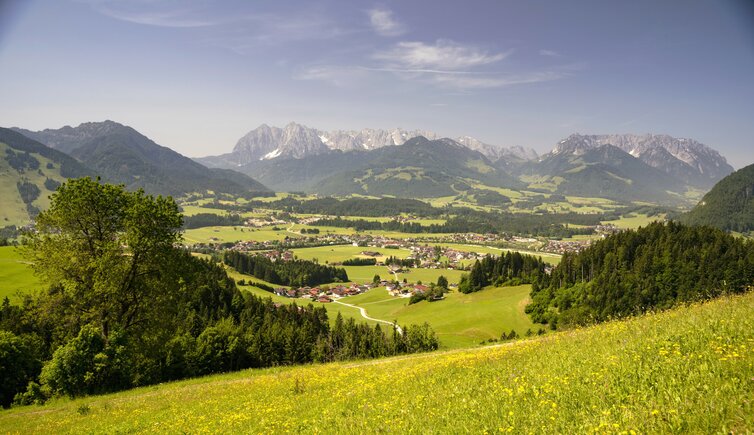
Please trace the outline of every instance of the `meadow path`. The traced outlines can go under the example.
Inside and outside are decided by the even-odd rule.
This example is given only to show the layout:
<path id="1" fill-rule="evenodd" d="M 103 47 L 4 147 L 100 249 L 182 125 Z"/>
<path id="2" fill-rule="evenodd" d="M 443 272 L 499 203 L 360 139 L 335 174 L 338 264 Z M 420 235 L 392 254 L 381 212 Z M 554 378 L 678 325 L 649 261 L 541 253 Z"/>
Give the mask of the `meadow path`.
<path id="1" fill-rule="evenodd" d="M 349 304 L 335 300 L 334 302 L 346 306 L 359 309 L 361 314 L 365 319 L 370 320 L 377 322 L 388 324 L 395 327 L 399 334 L 403 335 L 403 331 L 398 325 L 388 321 L 374 318 L 369 316 L 364 308 L 351 304 Z"/>

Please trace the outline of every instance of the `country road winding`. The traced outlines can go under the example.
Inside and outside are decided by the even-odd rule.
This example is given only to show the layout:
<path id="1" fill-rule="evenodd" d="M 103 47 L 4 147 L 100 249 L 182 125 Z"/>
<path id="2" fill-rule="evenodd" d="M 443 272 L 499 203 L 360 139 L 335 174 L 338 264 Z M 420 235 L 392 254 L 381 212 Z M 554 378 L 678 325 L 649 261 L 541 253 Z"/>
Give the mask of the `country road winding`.
<path id="1" fill-rule="evenodd" d="M 351 304 L 349 304 L 335 300 L 334 302 L 346 306 L 359 309 L 361 314 L 365 319 L 390 325 L 395 327 L 399 334 L 403 336 L 403 332 L 399 325 L 393 323 L 388 321 L 374 318 L 369 316 L 364 308 Z"/>

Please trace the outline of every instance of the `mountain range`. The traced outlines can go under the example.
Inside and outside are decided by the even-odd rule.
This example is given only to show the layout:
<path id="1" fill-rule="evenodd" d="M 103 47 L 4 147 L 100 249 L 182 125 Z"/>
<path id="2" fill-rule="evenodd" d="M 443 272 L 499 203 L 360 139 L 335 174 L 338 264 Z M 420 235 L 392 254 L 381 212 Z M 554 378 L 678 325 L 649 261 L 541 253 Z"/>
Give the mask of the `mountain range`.
<path id="1" fill-rule="evenodd" d="M 110 120 L 38 131 L 2 129 L 4 185 L 32 215 L 44 200 L 21 193 L 33 183 L 42 193 L 45 181 L 50 188 L 72 174 L 99 175 L 107 182 L 122 183 L 130 189 L 143 188 L 149 193 L 179 196 L 207 192 L 246 196 L 261 192 L 270 193 L 268 186 L 277 191 L 304 191 L 328 195 L 360 194 L 419 198 L 457 196 L 472 189 L 504 188 L 565 195 L 606 198 L 621 202 L 641 201 L 667 205 L 689 205 L 733 169 L 718 152 L 694 140 L 661 135 L 572 135 L 558 142 L 551 152 L 538 156 L 535 152 L 520 147 L 504 148 L 490 145 L 468 136 L 450 139 L 426 131 L 365 129 L 360 131 L 323 131 L 292 123 L 281 129 L 263 125 L 241 137 L 231 153 L 193 160 L 158 144 L 132 128 Z"/>
<path id="2" fill-rule="evenodd" d="M 327 194 L 333 193 L 386 194 L 405 196 L 446 196 L 459 192 L 452 186 L 463 180 L 494 186 L 529 189 L 570 195 L 602 197 L 622 201 L 646 201 L 679 204 L 688 203 L 688 197 L 708 189 L 734 170 L 718 152 L 694 140 L 661 135 L 572 135 L 558 142 L 550 153 L 538 156 L 536 152 L 520 147 L 496 147 L 466 135 L 456 139 L 440 138 L 433 132 L 422 131 L 365 129 L 360 131 L 324 131 L 292 123 L 282 128 L 263 125 L 242 136 L 230 153 L 196 159 L 209 167 L 232 168 L 250 175 L 276 190 L 301 190 Z M 420 137 L 435 145 L 429 165 L 401 147 Z M 470 161 L 477 161 L 489 170 L 472 173 L 455 170 L 459 161 L 468 168 Z M 428 187 L 427 177 L 417 171 L 431 174 L 433 189 Z M 399 175 L 408 186 L 399 187 L 394 184 Z M 410 176 L 405 168 L 415 168 Z"/>
<path id="3" fill-rule="evenodd" d="M 229 167 L 246 165 L 256 161 L 291 158 L 302 158 L 334 151 L 370 151 L 385 147 L 403 145 L 409 140 L 420 136 L 432 140 L 442 139 L 438 134 L 428 131 L 395 129 L 391 130 L 373 129 L 369 128 L 356 131 L 337 130 L 328 132 L 308 127 L 292 122 L 282 128 L 272 127 L 264 124 L 249 132 L 239 139 L 231 153 L 218 156 L 199 158 L 195 160 L 212 167 Z M 487 144 L 468 136 L 456 138 L 457 142 L 472 150 L 480 152 L 493 161 L 505 156 L 521 160 L 537 159 L 537 153 L 533 150 L 520 147 L 502 148 Z"/>
<path id="4" fill-rule="evenodd" d="M 651 134 L 641 135 L 626 134 L 618 135 L 587 135 L 573 134 L 557 144 L 551 154 L 566 154 L 581 155 L 601 146 L 608 145 L 614 146 L 652 167 L 660 170 L 688 184 L 705 188 L 709 188 L 722 178 L 731 173 L 733 169 L 718 152 L 692 139 L 680 138 L 675 138 L 668 135 L 655 135 Z"/>
<path id="5" fill-rule="evenodd" d="M 38 142 L 68 154 L 93 171 L 101 175 L 105 181 L 124 184 L 128 189 L 142 188 L 149 193 L 175 196 L 208 191 L 238 195 L 250 192 L 264 192 L 270 190 L 247 175 L 225 169 L 216 168 L 210 169 L 166 147 L 161 146 L 132 128 L 112 121 L 82 123 L 77 127 L 67 126 L 56 130 L 50 129 L 39 131 L 32 131 L 16 128 L 15 131 Z"/>

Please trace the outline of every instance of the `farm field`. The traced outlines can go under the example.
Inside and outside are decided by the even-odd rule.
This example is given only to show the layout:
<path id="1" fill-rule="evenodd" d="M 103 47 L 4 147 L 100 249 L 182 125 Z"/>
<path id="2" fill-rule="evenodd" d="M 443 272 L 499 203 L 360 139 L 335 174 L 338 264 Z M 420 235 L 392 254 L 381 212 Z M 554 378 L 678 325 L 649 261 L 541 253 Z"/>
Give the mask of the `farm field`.
<path id="1" fill-rule="evenodd" d="M 612 224 L 621 229 L 635 229 L 639 227 L 643 227 L 655 221 L 664 219 L 666 217 L 664 215 L 658 216 L 648 216 L 645 214 L 633 214 L 628 217 L 622 217 L 618 220 L 606 221 L 602 224 Z"/>
<path id="2" fill-rule="evenodd" d="M 499 248 L 480 245 L 466 244 L 442 243 L 431 244 L 436 245 L 453 248 L 459 251 L 472 252 L 485 255 L 488 254 L 499 255 L 503 252 L 519 252 L 523 254 L 534 255 L 532 256 L 541 257 L 546 262 L 554 265 L 559 264 L 561 255 L 543 252 L 538 252 L 514 249 Z"/>
<path id="3" fill-rule="evenodd" d="M 40 289 L 40 282 L 18 252 L 16 247 L 8 246 L 4 247 L 0 247 L 0 301 L 7 296 L 12 302 L 18 300 L 17 296 L 17 292 L 25 293 Z"/>
<path id="4" fill-rule="evenodd" d="M 114 394 L 70 400 L 60 399 L 45 406 L 21 407 L 0 412 L 0 428 L 11 433 L 74 433 L 235 432 L 372 433 L 377 431 L 451 433 L 463 432 L 630 433 L 748 433 L 754 426 L 753 382 L 754 370 L 754 293 L 674 309 L 666 312 L 482 348 L 436 352 L 368 361 L 252 370 L 157 385 Z M 323 404 L 336 412 L 322 412 Z"/>
<path id="5" fill-rule="evenodd" d="M 207 214 L 224 215 L 229 212 L 222 209 L 206 207 L 194 205 L 182 205 L 182 214 L 185 216 L 191 216 L 199 214 Z M 258 217 L 262 217 L 267 216 L 267 213 L 244 212 L 239 214 L 245 218 Z"/>
<path id="6" fill-rule="evenodd" d="M 540 326 L 532 323 L 524 312 L 531 288 L 528 284 L 524 286 L 488 288 L 475 293 L 465 294 L 456 291 L 448 293 L 444 300 L 433 302 L 424 301 L 408 306 L 408 298 L 397 298 L 391 296 L 382 288 L 371 290 L 364 294 L 343 299 L 343 301 L 366 309 L 369 316 L 390 321 L 397 320 L 400 325 L 429 323 L 437 334 L 443 348 L 470 347 L 490 338 L 499 338 L 502 332 L 509 332 L 513 328 L 521 336 L 529 329 L 536 331 Z"/>
<path id="7" fill-rule="evenodd" d="M 300 235 L 286 231 L 286 227 L 279 230 L 273 230 L 272 227 L 265 227 L 257 229 L 238 226 L 234 227 L 230 226 L 211 226 L 185 230 L 183 235 L 184 241 L 190 244 L 198 243 L 221 242 L 230 242 L 250 240 L 256 241 L 275 240 L 282 240 L 286 237 L 300 237 Z"/>
<path id="8" fill-rule="evenodd" d="M 330 263 L 343 261 L 354 258 L 373 258 L 366 256 L 360 254 L 364 251 L 375 251 L 383 255 L 375 257 L 378 261 L 384 261 L 388 256 L 392 256 L 400 258 L 406 258 L 411 252 L 407 249 L 385 249 L 370 247 L 357 247 L 350 245 L 332 245 L 318 247 L 293 249 L 292 251 L 297 258 L 311 261 L 316 259 L 322 264 L 326 262 Z"/>

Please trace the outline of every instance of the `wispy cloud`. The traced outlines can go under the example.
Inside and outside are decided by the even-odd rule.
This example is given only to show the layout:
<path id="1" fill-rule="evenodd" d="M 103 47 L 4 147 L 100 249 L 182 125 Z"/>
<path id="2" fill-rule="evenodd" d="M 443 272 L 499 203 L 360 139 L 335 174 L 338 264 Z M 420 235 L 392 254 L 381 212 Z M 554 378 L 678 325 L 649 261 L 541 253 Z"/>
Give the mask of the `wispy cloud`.
<path id="1" fill-rule="evenodd" d="M 204 39 L 206 44 L 224 47 L 240 54 L 248 54 L 254 52 L 259 46 L 273 46 L 282 44 L 333 39 L 345 35 L 349 32 L 339 27 L 325 16 L 319 15 L 282 16 L 278 14 L 260 14 L 241 17 L 232 25 L 225 26 Z"/>
<path id="2" fill-rule="evenodd" d="M 545 49 L 541 49 L 538 53 L 539 55 L 549 57 L 561 57 L 563 56 L 559 53 L 555 51 Z"/>
<path id="3" fill-rule="evenodd" d="M 365 81 L 369 79 L 370 71 L 362 68 L 353 66 L 331 65 L 311 65 L 298 69 L 293 75 L 293 79 L 298 80 L 313 80 L 326 82 L 339 87 L 346 87 L 357 86 Z"/>
<path id="4" fill-rule="evenodd" d="M 93 9 L 104 15 L 123 21 L 143 25 L 176 28 L 204 28 L 198 39 L 199 44 L 222 47 L 241 54 L 252 53 L 257 47 L 296 42 L 332 39 L 348 33 L 337 24 L 330 15 L 319 10 L 299 8 L 289 12 L 267 11 L 250 3 L 248 7 L 236 10 L 231 14 L 227 9 L 217 8 L 215 3 L 209 0 L 78 0 L 90 5 Z"/>
<path id="5" fill-rule="evenodd" d="M 462 45 L 448 40 L 439 40 L 432 44 L 426 44 L 422 42 L 400 42 L 389 50 L 375 53 L 372 58 L 398 68 L 417 69 L 458 70 L 494 63 L 504 59 L 511 54 L 511 50 L 504 53 L 490 53 L 473 46 Z"/>
<path id="6" fill-rule="evenodd" d="M 136 0 L 127 2 L 108 0 L 81 0 L 103 15 L 119 20 L 137 24 L 161 27 L 180 28 L 206 27 L 218 24 L 224 21 L 216 17 L 210 18 L 211 14 L 206 10 L 207 6 L 204 2 L 177 1 L 171 0 Z"/>
<path id="7" fill-rule="evenodd" d="M 381 8 L 376 8 L 367 11 L 373 30 L 378 34 L 384 36 L 398 36 L 404 34 L 406 30 L 405 26 L 393 17 L 393 12 L 387 9 Z"/>
<path id="8" fill-rule="evenodd" d="M 431 78 L 437 84 L 461 90 L 492 88 L 498 88 L 518 85 L 552 81 L 564 77 L 564 74 L 552 71 L 536 72 L 514 75 L 495 73 L 482 76 L 458 75 L 437 75 Z"/>

